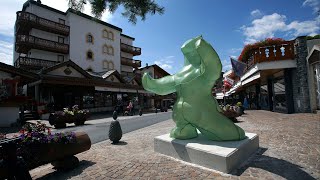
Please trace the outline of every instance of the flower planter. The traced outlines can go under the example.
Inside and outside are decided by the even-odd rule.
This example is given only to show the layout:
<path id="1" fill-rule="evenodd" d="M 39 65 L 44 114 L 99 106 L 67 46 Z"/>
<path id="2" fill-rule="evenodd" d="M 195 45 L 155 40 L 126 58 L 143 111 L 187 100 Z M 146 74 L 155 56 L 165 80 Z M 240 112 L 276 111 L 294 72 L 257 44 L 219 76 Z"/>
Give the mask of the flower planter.
<path id="1" fill-rule="evenodd" d="M 45 164 L 53 162 L 61 161 L 65 159 L 70 159 L 73 155 L 89 150 L 91 146 L 91 141 L 89 137 L 86 133 L 82 132 L 76 132 L 75 135 L 76 142 L 72 143 L 63 144 L 61 143 L 51 143 L 43 144 L 45 143 L 30 144 L 26 146 L 26 148 L 30 148 L 30 152 L 33 154 L 25 154 L 21 153 L 22 156 L 27 165 L 28 169 L 32 169 Z M 0 167 L 0 179 L 4 179 L 6 176 L 8 171 L 7 171 L 5 167 Z"/>
<path id="2" fill-rule="evenodd" d="M 52 113 L 49 117 L 49 121 L 50 125 L 54 125 L 56 129 L 57 128 L 62 128 L 66 127 L 66 123 L 75 123 L 75 125 L 83 125 L 87 119 L 88 118 L 88 114 L 80 113 L 76 113 L 73 115 L 69 114 L 59 115 Z"/>
<path id="3" fill-rule="evenodd" d="M 241 115 L 235 111 L 231 110 L 226 110 L 228 111 L 224 111 L 223 114 L 223 115 L 227 117 L 234 122 L 238 122 L 237 121 L 236 117 L 239 117 Z"/>

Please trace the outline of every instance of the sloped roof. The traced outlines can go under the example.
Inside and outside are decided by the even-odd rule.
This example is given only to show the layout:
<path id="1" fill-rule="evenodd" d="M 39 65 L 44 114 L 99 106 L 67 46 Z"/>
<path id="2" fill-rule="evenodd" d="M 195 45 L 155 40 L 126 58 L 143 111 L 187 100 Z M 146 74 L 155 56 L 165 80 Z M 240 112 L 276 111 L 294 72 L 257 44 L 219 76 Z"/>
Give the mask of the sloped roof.
<path id="1" fill-rule="evenodd" d="M 5 72 L 21 76 L 22 77 L 24 77 L 32 79 L 38 79 L 39 76 L 36 74 L 19 68 L 13 67 L 15 66 L 10 65 L 0 62 L 0 70 Z"/>
<path id="2" fill-rule="evenodd" d="M 91 72 L 87 71 L 89 74 L 95 77 L 105 79 L 113 75 L 117 77 L 118 78 L 120 82 L 125 82 L 121 76 L 118 72 L 117 70 L 108 70 L 110 71 L 96 72 Z"/>
<path id="3" fill-rule="evenodd" d="M 73 61 L 69 60 L 70 61 L 66 61 L 50 67 L 42 70 L 38 73 L 41 74 L 47 74 L 47 73 L 64 66 L 71 67 L 78 71 L 78 72 L 87 78 L 92 78 L 92 77 L 88 72 L 84 70 L 79 66 L 75 63 Z"/>

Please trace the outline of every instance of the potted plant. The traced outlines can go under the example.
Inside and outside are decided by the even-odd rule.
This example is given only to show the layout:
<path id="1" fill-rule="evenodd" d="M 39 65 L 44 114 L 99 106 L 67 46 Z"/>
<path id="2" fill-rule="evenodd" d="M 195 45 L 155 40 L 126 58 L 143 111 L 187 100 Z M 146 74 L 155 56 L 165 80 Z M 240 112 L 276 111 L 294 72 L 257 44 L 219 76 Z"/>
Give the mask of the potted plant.
<path id="1" fill-rule="evenodd" d="M 241 102 L 237 102 L 236 106 L 238 107 L 238 112 L 240 115 L 244 114 L 244 108 Z"/>

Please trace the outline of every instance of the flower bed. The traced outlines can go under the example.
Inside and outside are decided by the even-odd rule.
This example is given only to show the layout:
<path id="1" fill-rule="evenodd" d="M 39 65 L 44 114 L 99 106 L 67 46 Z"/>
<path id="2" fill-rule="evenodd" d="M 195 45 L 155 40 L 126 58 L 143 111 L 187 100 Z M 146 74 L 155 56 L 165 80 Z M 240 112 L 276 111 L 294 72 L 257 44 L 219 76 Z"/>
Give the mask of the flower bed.
<path id="1" fill-rule="evenodd" d="M 238 56 L 238 60 L 244 62 L 242 61 L 247 61 L 249 59 L 250 53 L 251 51 L 260 47 L 268 46 L 273 45 L 279 45 L 287 43 L 288 42 L 283 39 L 279 38 L 267 38 L 264 40 L 260 41 L 253 44 L 249 44 L 245 45 L 245 46 L 242 51 L 239 57 Z"/>

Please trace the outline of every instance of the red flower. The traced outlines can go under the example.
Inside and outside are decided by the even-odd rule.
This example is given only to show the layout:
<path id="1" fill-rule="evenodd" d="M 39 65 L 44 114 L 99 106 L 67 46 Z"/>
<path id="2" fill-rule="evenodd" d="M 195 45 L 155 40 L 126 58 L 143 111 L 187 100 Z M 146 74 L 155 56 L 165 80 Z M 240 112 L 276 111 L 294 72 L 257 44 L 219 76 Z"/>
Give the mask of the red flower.
<path id="1" fill-rule="evenodd" d="M 249 44 L 245 45 L 239 57 L 238 58 L 239 61 L 244 61 L 248 59 L 249 57 L 249 53 L 254 49 L 258 49 L 256 48 L 272 45 L 279 45 L 288 42 L 281 38 L 267 38 L 264 40 L 260 41 L 253 44 Z"/>

